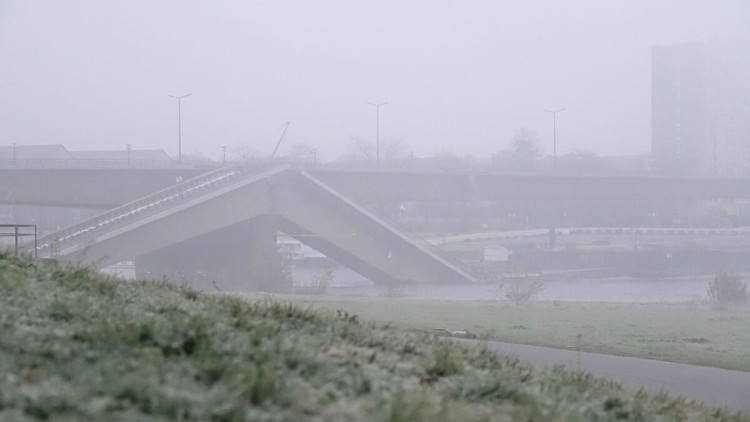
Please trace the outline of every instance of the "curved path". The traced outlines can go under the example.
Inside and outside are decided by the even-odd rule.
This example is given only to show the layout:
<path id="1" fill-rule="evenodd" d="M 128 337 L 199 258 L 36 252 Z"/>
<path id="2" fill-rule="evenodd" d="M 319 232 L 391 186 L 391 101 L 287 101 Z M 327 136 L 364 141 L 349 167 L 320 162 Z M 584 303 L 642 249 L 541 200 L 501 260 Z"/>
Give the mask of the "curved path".
<path id="1" fill-rule="evenodd" d="M 750 411 L 750 372 L 745 372 L 651 360 L 556 349 L 491 341 L 486 341 L 487 347 L 499 353 L 516 355 L 538 366 L 548 366 L 562 364 L 574 369 L 579 369 L 587 371 L 598 377 L 615 380 L 627 387 L 635 389 L 641 388 L 654 393 L 664 391 L 674 396 L 681 396 L 698 401 L 710 406 L 725 407 L 735 410 Z"/>

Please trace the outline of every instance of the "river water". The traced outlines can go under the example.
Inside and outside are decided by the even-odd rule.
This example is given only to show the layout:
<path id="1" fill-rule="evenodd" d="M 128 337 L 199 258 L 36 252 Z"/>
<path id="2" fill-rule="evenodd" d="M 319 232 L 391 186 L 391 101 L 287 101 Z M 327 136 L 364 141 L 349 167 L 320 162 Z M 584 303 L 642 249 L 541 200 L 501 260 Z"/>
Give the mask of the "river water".
<path id="1" fill-rule="evenodd" d="M 665 303 L 703 301 L 708 299 L 706 289 L 713 275 L 697 275 L 686 277 L 643 279 L 632 277 L 620 277 L 556 280 L 539 279 L 543 284 L 543 289 L 532 299 L 546 301 L 619 302 L 642 303 Z M 433 284 L 428 286 L 411 284 L 392 288 L 374 284 L 360 275 L 346 268 L 340 267 L 335 269 L 331 286 L 327 289 L 326 294 L 342 296 L 387 297 L 430 300 L 496 300 L 505 298 L 504 290 L 512 281 L 501 284 Z M 304 289 L 321 269 L 314 267 L 303 266 L 294 269 L 293 276 L 297 287 Z M 130 279 L 135 276 L 132 263 L 124 263 L 107 268 L 106 272 Z"/>
<path id="2" fill-rule="evenodd" d="M 562 280 L 551 280 L 539 279 L 543 284 L 543 290 L 535 296 L 533 300 L 555 301 L 658 303 L 688 302 L 708 300 L 706 289 L 713 275 L 698 275 L 696 276 L 655 279 L 643 279 L 631 277 L 614 277 L 594 279 Z M 497 300 L 505 297 L 504 290 L 510 282 L 502 284 L 442 285 L 438 284 L 429 286 L 409 285 L 390 289 L 381 285 L 375 285 L 348 269 L 340 268 L 335 271 L 331 287 L 327 290 L 327 294 L 346 296 L 388 296 L 413 299 L 436 300 Z M 312 275 L 309 271 L 297 270 L 295 274 L 296 284 L 305 285 Z"/>

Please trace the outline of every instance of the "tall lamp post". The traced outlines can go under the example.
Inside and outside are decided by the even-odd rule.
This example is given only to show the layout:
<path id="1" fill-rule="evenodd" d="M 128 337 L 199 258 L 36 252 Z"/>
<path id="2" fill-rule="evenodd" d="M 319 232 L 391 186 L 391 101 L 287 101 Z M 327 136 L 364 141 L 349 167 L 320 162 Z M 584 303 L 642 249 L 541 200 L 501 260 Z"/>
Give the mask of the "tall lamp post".
<path id="1" fill-rule="evenodd" d="M 556 110 L 545 110 L 545 112 L 552 113 L 553 117 L 553 172 L 556 173 L 557 171 L 557 166 L 556 143 L 556 114 L 566 110 L 563 108 Z"/>
<path id="2" fill-rule="evenodd" d="M 380 152 L 379 129 L 379 107 L 385 105 L 389 103 L 388 101 L 377 104 L 373 103 L 367 103 L 370 105 L 376 107 L 376 167 L 380 168 Z"/>
<path id="3" fill-rule="evenodd" d="M 557 165 L 556 142 L 556 114 L 565 110 L 564 108 L 554 110 L 546 110 L 544 111 L 553 114 L 553 173 L 557 173 Z M 550 249 L 554 249 L 556 245 L 556 240 L 555 215 L 558 210 L 554 210 L 554 206 L 552 206 L 550 216 L 549 245 Z"/>
<path id="4" fill-rule="evenodd" d="M 178 163 L 181 164 L 181 99 L 182 99 L 191 95 L 191 93 L 180 96 L 168 95 L 169 97 L 177 99 L 178 105 Z"/>

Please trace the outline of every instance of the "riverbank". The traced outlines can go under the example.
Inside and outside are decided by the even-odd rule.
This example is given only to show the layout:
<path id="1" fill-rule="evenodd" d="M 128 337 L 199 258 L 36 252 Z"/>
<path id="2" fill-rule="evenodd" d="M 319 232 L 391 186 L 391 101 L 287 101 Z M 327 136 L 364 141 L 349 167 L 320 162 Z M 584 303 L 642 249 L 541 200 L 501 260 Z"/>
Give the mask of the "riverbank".
<path id="1" fill-rule="evenodd" d="M 266 298 L 252 303 L 235 295 L 205 293 L 166 283 L 116 280 L 87 269 L 44 264 L 0 254 L 0 420 L 117 421 L 211 420 L 216 421 L 270 420 L 476 421 L 485 420 L 658 420 L 747 421 L 748 415 L 703 407 L 687 400 L 627 390 L 615 383 L 598 380 L 587 373 L 556 367 L 539 370 L 515 358 L 497 355 L 482 347 L 465 348 L 424 333 L 407 332 L 393 326 L 367 322 L 345 310 L 325 312 Z"/>

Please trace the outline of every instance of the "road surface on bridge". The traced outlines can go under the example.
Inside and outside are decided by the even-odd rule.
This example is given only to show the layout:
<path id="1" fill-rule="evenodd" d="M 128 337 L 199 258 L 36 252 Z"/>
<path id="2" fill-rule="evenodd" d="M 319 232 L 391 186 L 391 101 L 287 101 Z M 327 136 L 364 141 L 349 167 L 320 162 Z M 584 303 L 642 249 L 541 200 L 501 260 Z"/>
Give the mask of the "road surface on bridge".
<path id="1" fill-rule="evenodd" d="M 336 169 L 315 167 L 304 170 L 313 177 L 358 203 L 397 202 L 538 200 L 546 201 L 681 200 L 732 199 L 745 200 L 750 197 L 750 178 L 685 177 L 642 175 L 524 174 L 381 170 L 373 169 Z M 0 168 L 0 204 L 51 206 L 110 209 L 169 187 L 217 168 L 178 168 Z M 259 165 L 250 168 L 265 168 L 272 164 Z M 290 168 L 289 172 L 299 172 L 302 168 Z"/>
<path id="2" fill-rule="evenodd" d="M 710 406 L 722 407 L 750 412 L 750 372 L 736 371 L 668 362 L 557 349 L 535 346 L 522 345 L 493 341 L 487 341 L 487 346 L 498 353 L 516 355 L 540 367 L 562 364 L 569 368 L 585 370 L 598 377 L 614 380 L 631 389 L 643 388 L 651 393 L 666 392 L 672 396 L 681 396 L 698 401 Z M 466 342 L 477 343 L 472 340 L 461 340 Z"/>

